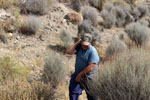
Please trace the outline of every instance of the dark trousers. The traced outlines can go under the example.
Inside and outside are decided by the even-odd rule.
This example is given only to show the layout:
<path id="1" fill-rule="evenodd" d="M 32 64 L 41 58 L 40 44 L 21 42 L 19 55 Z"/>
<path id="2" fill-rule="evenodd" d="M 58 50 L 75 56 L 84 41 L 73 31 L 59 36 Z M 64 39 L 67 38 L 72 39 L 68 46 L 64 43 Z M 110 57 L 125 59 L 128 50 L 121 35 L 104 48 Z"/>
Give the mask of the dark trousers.
<path id="1" fill-rule="evenodd" d="M 79 97 L 82 93 L 83 89 L 84 89 L 82 85 L 83 84 L 85 85 L 87 83 L 83 83 L 84 79 L 83 81 L 82 79 L 82 83 L 82 84 L 81 84 L 75 81 L 75 79 L 77 75 L 73 74 L 71 77 L 70 83 L 69 86 L 69 96 L 70 100 L 79 100 Z M 91 96 L 86 90 L 86 92 L 88 100 L 98 100 L 98 97 Z"/>

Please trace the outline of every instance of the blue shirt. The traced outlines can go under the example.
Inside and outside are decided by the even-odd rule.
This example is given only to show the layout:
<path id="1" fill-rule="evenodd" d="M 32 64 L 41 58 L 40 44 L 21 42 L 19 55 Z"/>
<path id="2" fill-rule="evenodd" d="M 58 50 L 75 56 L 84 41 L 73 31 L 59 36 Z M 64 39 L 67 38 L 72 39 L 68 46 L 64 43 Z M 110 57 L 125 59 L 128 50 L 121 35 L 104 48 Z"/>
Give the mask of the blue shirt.
<path id="1" fill-rule="evenodd" d="M 94 68 L 91 72 L 87 74 L 89 78 L 90 76 L 91 78 L 91 73 L 92 75 L 97 68 L 98 68 L 99 58 L 97 51 L 91 44 L 90 46 L 87 50 L 83 50 L 81 46 L 79 48 L 77 52 L 76 58 L 75 69 L 75 74 L 77 75 L 78 74 L 85 69 L 88 65 L 88 63 L 95 63 L 96 64 Z"/>

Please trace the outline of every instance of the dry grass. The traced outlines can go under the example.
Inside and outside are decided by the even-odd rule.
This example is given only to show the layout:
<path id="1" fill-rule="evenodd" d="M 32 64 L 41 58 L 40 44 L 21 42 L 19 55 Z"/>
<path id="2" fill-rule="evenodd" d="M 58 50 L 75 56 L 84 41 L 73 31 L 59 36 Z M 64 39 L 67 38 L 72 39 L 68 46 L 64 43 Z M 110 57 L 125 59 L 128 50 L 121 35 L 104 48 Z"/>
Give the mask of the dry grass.
<path id="1" fill-rule="evenodd" d="M 30 83 L 24 78 L 20 78 L 12 80 L 7 80 L 2 82 L 1 80 L 0 83 L 0 100 L 53 100 L 54 98 L 54 92 L 52 88 L 51 87 L 50 83 L 46 84 L 45 84 L 42 82 L 35 81 L 31 83 Z"/>

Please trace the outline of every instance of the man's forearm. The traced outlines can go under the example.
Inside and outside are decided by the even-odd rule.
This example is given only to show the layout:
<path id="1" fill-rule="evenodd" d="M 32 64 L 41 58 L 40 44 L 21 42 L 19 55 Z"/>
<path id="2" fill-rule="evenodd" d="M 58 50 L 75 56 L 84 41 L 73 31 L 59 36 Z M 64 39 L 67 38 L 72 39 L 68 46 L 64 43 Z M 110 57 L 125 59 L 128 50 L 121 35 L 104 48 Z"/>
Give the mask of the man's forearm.
<path id="1" fill-rule="evenodd" d="M 83 76 L 90 72 L 91 72 L 95 65 L 96 64 L 92 64 L 88 65 L 81 73 L 81 76 Z"/>
<path id="2" fill-rule="evenodd" d="M 67 49 L 66 52 L 68 54 L 73 54 L 75 50 L 75 49 L 80 42 L 82 40 L 80 40 L 78 41 Z"/>

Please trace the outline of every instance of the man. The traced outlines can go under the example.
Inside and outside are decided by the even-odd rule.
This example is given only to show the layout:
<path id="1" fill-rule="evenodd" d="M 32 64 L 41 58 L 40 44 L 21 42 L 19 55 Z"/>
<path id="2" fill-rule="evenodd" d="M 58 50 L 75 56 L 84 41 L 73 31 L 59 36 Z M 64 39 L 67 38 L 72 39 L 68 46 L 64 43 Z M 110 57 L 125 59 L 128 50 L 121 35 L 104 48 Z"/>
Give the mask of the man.
<path id="1" fill-rule="evenodd" d="M 92 40 L 92 36 L 90 34 L 86 33 L 85 34 L 82 38 L 83 39 L 81 39 L 71 46 L 66 50 L 66 53 L 72 55 L 72 54 L 76 54 L 76 56 L 75 71 L 71 77 L 69 88 L 69 94 L 70 100 L 79 100 L 79 95 L 83 94 L 82 93 L 83 88 L 82 88 L 84 83 L 84 85 L 86 85 L 86 81 L 84 81 L 85 77 L 91 80 L 92 78 L 93 72 L 97 69 L 99 61 L 99 57 L 97 51 L 91 44 Z M 86 90 L 86 92 L 88 100 L 98 100 L 98 97 L 91 96 Z M 81 81 L 82 79 L 82 83 Z"/>

